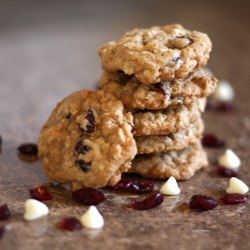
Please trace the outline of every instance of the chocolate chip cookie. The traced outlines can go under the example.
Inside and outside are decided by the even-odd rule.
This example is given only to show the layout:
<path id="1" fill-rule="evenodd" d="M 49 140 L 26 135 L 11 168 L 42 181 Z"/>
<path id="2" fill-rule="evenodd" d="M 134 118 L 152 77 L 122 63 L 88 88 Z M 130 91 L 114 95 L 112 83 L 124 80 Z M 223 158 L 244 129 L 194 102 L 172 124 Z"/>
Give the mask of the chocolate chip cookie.
<path id="1" fill-rule="evenodd" d="M 149 154 L 156 153 L 167 152 L 171 150 L 181 150 L 187 147 L 188 145 L 197 144 L 201 137 L 204 129 L 204 124 L 201 118 L 199 120 L 192 124 L 187 128 L 178 132 L 167 135 L 157 136 L 143 136 L 135 137 L 136 142 L 138 151 L 137 154 Z"/>
<path id="2" fill-rule="evenodd" d="M 48 177 L 61 183 L 70 183 L 74 189 L 82 187 L 103 187 L 107 185 L 114 185 L 120 178 L 122 172 L 126 172 L 130 166 L 130 162 L 134 157 L 137 151 L 136 144 L 131 131 L 133 122 L 131 113 L 125 112 L 122 102 L 110 94 L 100 90 L 98 91 L 83 90 L 74 93 L 67 97 L 58 104 L 41 130 L 38 147 L 40 160 Z"/>
<path id="3" fill-rule="evenodd" d="M 190 146 L 180 151 L 171 151 L 168 153 L 151 154 L 145 155 L 140 155 L 136 156 L 132 163 L 132 168 L 129 169 L 129 172 L 136 173 L 142 175 L 143 177 L 150 178 L 164 179 L 172 176 L 179 180 L 186 180 L 193 176 L 196 171 L 201 168 L 207 166 L 208 163 L 206 154 L 199 143 L 196 145 Z"/>
<path id="4" fill-rule="evenodd" d="M 188 105 L 179 105 L 171 106 L 166 109 L 160 110 L 139 110 L 133 111 L 135 131 L 135 136 L 160 135 L 167 135 L 184 129 L 189 127 L 190 125 L 201 117 L 201 112 L 203 112 L 205 107 L 205 102 L 206 104 L 205 98 L 201 98 L 192 103 Z"/>
<path id="5" fill-rule="evenodd" d="M 101 58 L 103 69 L 109 72 L 123 71 L 126 75 L 134 75 L 139 82 L 146 84 L 150 84 L 169 80 L 186 78 L 192 71 L 199 67 L 205 66 L 209 58 L 209 54 L 212 48 L 212 44 L 209 38 L 206 34 L 196 31 L 190 31 L 178 24 L 174 24 L 161 27 L 155 26 L 148 29 L 135 29 L 127 33 L 116 40 L 108 43 L 99 48 L 99 54 Z"/>
<path id="6" fill-rule="evenodd" d="M 202 69 L 199 69 L 189 75 L 189 77 L 183 80 L 177 79 L 170 81 L 166 81 L 155 84 L 148 85 L 140 83 L 134 76 L 125 75 L 123 72 L 111 73 L 104 71 L 100 81 L 100 88 L 104 91 L 114 95 L 123 102 L 125 108 L 144 109 L 164 109 L 171 105 L 182 104 L 188 104 L 198 98 L 206 97 L 215 91 L 217 80 L 216 78 L 207 76 Z"/>

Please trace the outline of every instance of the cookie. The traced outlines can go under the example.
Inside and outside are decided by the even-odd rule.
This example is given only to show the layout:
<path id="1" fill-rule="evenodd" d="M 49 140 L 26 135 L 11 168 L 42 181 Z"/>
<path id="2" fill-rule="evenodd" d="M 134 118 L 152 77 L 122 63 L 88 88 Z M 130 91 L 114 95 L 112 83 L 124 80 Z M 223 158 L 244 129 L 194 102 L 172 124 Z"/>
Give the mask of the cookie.
<path id="1" fill-rule="evenodd" d="M 130 162 L 134 157 L 137 151 L 136 144 L 131 131 L 133 122 L 131 113 L 125 113 L 122 102 L 113 96 L 100 90 L 96 91 L 83 90 L 74 93 L 67 97 L 58 104 L 41 130 L 38 147 L 39 151 L 39 156 L 46 174 L 50 178 L 61 183 L 70 183 L 75 190 L 78 187 L 92 187 L 97 188 L 115 184 L 120 178 L 122 172 L 126 172 L 130 166 Z"/>
<path id="2" fill-rule="evenodd" d="M 209 54 L 212 48 L 212 44 L 208 36 L 203 33 L 195 31 L 190 31 L 178 24 L 174 24 L 161 27 L 156 26 L 148 29 L 135 29 L 127 33 L 116 40 L 108 43 L 99 48 L 99 52 L 102 62 L 102 66 L 104 70 L 111 72 L 123 71 L 126 75 L 134 75 L 141 83 L 150 84 L 169 80 L 186 78 L 190 72 L 199 67 L 205 66 L 209 58 Z"/>
<path id="3" fill-rule="evenodd" d="M 188 105 L 180 105 L 170 106 L 169 108 L 161 110 L 141 110 L 133 111 L 135 131 L 135 136 L 160 135 L 167 135 L 184 129 L 189 127 L 190 125 L 201 117 L 201 114 L 204 110 L 206 101 L 205 98 L 201 98 L 192 103 Z"/>
<path id="4" fill-rule="evenodd" d="M 171 150 L 181 150 L 192 144 L 197 144 L 201 137 L 204 129 L 204 124 L 201 118 L 198 121 L 192 124 L 187 128 L 178 132 L 172 134 L 159 136 L 143 136 L 135 137 L 136 142 L 137 146 L 138 154 L 149 154 L 156 153 L 167 152 Z"/>
<path id="5" fill-rule="evenodd" d="M 192 73 L 191 73 L 189 77 L 183 80 L 177 79 L 170 81 L 166 81 L 155 84 L 148 85 L 140 83 L 135 77 L 126 75 L 121 72 L 114 73 L 104 72 L 100 80 L 100 88 L 104 91 L 114 95 L 123 102 L 125 108 L 144 109 L 164 109 L 171 105 L 182 104 L 188 104 L 198 98 L 206 97 L 215 91 L 217 80 L 216 78 L 207 76 L 202 69 L 199 69 Z"/>
<path id="6" fill-rule="evenodd" d="M 207 157 L 205 152 L 199 144 L 189 147 L 180 151 L 171 151 L 168 153 L 153 154 L 136 156 L 132 163 L 132 168 L 129 169 L 129 172 L 135 173 L 139 174 L 144 177 L 149 178 L 165 179 L 171 176 L 175 177 L 178 180 L 186 180 L 193 176 L 195 172 L 199 169 L 208 165 Z"/>

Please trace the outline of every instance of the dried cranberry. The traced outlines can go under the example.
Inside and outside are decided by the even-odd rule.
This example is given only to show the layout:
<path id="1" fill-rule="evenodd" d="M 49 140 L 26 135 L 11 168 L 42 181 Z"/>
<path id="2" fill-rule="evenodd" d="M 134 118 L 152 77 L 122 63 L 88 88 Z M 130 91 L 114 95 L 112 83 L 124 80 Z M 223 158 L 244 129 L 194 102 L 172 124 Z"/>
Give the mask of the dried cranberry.
<path id="1" fill-rule="evenodd" d="M 224 141 L 220 139 L 216 136 L 212 134 L 204 134 L 203 139 L 202 137 L 202 142 L 203 146 L 214 148 L 224 147 L 225 146 L 225 142 Z"/>
<path id="2" fill-rule="evenodd" d="M 236 193 L 232 193 L 234 194 L 226 194 L 225 196 L 221 197 L 221 199 L 224 203 L 229 205 L 232 204 L 236 204 L 246 202 L 248 199 L 249 198 L 248 195 Z"/>
<path id="3" fill-rule="evenodd" d="M 88 124 L 86 126 L 86 132 L 88 133 L 92 133 L 94 131 L 95 127 L 95 117 L 93 111 L 90 109 L 88 109 L 87 114 L 84 118 L 88 120 Z"/>
<path id="4" fill-rule="evenodd" d="M 47 186 L 40 186 L 33 189 L 30 189 L 29 192 L 32 199 L 35 199 L 41 201 L 52 200 L 53 198 L 50 192 L 49 191 Z"/>
<path id="5" fill-rule="evenodd" d="M 105 196 L 103 192 L 99 190 L 91 188 L 83 188 L 76 191 L 72 192 L 72 196 L 73 200 L 74 200 L 85 205 L 97 205 L 105 200 L 106 200 Z"/>
<path id="6" fill-rule="evenodd" d="M 216 107 L 216 111 L 222 112 L 229 113 L 236 111 L 236 108 L 234 104 L 230 102 L 221 102 L 217 103 Z"/>
<path id="7" fill-rule="evenodd" d="M 158 92 L 159 91 L 165 96 L 170 97 L 170 91 L 166 88 L 164 88 L 164 84 L 161 82 L 159 82 L 153 85 L 157 88 Z"/>
<path id="8" fill-rule="evenodd" d="M 73 217 L 65 217 L 67 218 L 63 218 L 58 224 L 57 222 L 57 227 L 60 229 L 70 231 L 76 231 L 81 229 L 82 227 L 81 223 L 77 218 Z"/>
<path id="9" fill-rule="evenodd" d="M 150 181 L 141 181 L 129 179 L 121 179 L 116 185 L 112 187 L 112 189 L 117 190 L 121 190 L 130 192 L 135 193 L 145 193 L 153 191 L 154 187 L 154 183 Z"/>
<path id="10" fill-rule="evenodd" d="M 237 177 L 238 175 L 239 174 L 235 171 L 231 169 L 226 168 L 222 166 L 218 165 L 217 168 L 218 173 L 222 176 L 225 177 L 230 177 L 228 178 L 233 177 Z"/>
<path id="11" fill-rule="evenodd" d="M 38 149 L 36 144 L 32 143 L 26 143 L 24 144 L 23 144 L 18 147 L 18 151 L 22 154 L 30 156 L 36 156 L 38 152 Z"/>
<path id="12" fill-rule="evenodd" d="M 156 193 L 145 199 L 140 201 L 136 200 L 132 200 L 128 206 L 134 209 L 139 210 L 147 210 L 158 206 L 162 203 L 164 199 L 164 195 L 159 192 Z"/>
<path id="13" fill-rule="evenodd" d="M 207 111 L 211 111 L 215 109 L 215 103 L 212 101 L 208 99 L 206 103 L 205 111 L 206 110 Z"/>
<path id="14" fill-rule="evenodd" d="M 4 220 L 9 218 L 10 216 L 10 212 L 8 207 L 7 204 L 4 204 L 0 206 L 0 220 Z"/>
<path id="15" fill-rule="evenodd" d="M 2 238 L 5 232 L 5 226 L 0 226 L 0 240 Z"/>
<path id="16" fill-rule="evenodd" d="M 126 74 L 122 71 L 118 71 L 117 75 L 118 73 L 118 83 L 122 84 L 126 84 L 133 76 L 134 75 L 128 75 Z"/>
<path id="17" fill-rule="evenodd" d="M 77 162 L 79 165 L 82 171 L 86 173 L 90 171 L 91 167 L 91 163 L 87 162 L 86 162 L 83 160 L 78 160 Z"/>
<path id="18" fill-rule="evenodd" d="M 214 198 L 203 195 L 193 195 L 190 202 L 190 207 L 195 209 L 204 210 L 210 210 L 216 207 L 218 203 Z"/>
<path id="19" fill-rule="evenodd" d="M 81 141 L 77 142 L 77 143 L 75 147 L 75 151 L 79 154 L 83 154 L 87 152 L 91 149 L 89 146 L 85 145 L 84 144 L 82 141 Z"/>

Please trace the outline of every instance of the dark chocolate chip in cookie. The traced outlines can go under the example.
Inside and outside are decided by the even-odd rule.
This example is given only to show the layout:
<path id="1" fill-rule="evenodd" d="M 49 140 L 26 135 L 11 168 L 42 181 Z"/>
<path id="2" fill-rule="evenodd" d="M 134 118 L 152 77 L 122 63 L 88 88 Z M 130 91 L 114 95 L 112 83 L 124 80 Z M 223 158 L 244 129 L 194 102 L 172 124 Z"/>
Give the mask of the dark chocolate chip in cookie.
<path id="1" fill-rule="evenodd" d="M 91 149 L 89 146 L 85 145 L 84 144 L 82 141 L 78 141 L 75 147 L 75 151 L 79 154 L 83 154 L 87 152 Z"/>
<path id="2" fill-rule="evenodd" d="M 88 121 L 88 123 L 86 127 L 86 131 L 87 133 L 91 133 L 94 132 L 95 126 L 95 117 L 93 111 L 90 109 L 89 108 L 86 116 L 85 119 L 89 120 Z"/>
<path id="3" fill-rule="evenodd" d="M 86 173 L 90 171 L 91 165 L 91 163 L 87 162 L 86 162 L 83 160 L 79 160 L 77 161 L 82 171 Z"/>

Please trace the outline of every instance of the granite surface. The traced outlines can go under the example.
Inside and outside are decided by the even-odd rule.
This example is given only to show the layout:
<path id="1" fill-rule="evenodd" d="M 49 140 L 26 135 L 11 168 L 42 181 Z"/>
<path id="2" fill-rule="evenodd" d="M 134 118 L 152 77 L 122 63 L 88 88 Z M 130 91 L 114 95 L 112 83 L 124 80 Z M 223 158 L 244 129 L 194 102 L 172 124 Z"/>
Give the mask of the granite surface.
<path id="1" fill-rule="evenodd" d="M 211 164 L 206 170 L 198 172 L 190 181 L 180 182 L 181 195 L 173 197 L 166 197 L 162 205 L 154 209 L 146 211 L 136 211 L 125 207 L 129 199 L 138 195 L 120 194 L 105 190 L 108 200 L 97 206 L 105 220 L 105 227 L 100 230 L 84 229 L 78 232 L 63 232 L 55 228 L 55 224 L 61 217 L 72 215 L 80 217 L 88 207 L 73 202 L 68 191 L 62 187 L 50 186 L 54 199 L 46 203 L 50 209 L 50 215 L 36 221 L 30 222 L 23 221 L 23 203 L 29 196 L 28 190 L 38 185 L 49 183 L 38 161 L 30 162 L 24 161 L 17 153 L 17 147 L 23 142 L 36 142 L 40 128 L 57 102 L 66 95 L 81 88 L 95 88 L 101 72 L 100 61 L 97 54 L 97 48 L 103 43 L 117 37 L 125 31 L 135 27 L 145 27 L 156 24 L 179 22 L 191 29 L 197 29 L 208 33 L 212 39 L 214 46 L 209 66 L 219 78 L 226 78 L 231 82 L 235 90 L 235 103 L 238 111 L 230 113 L 207 112 L 204 117 L 206 124 L 206 131 L 214 133 L 226 140 L 228 147 L 236 151 L 242 160 L 240 178 L 250 185 L 249 165 L 250 161 L 250 101 L 249 96 L 250 62 L 249 3 L 245 1 L 163 1 L 141 1 L 125 1 L 118 4 L 114 1 L 74 1 L 73 5 L 64 1 L 43 1 L 38 4 L 31 1 L 0 1 L 0 134 L 4 137 L 0 157 L 0 204 L 7 202 L 12 214 L 8 221 L 0 221 L 0 225 L 6 225 L 7 230 L 0 242 L 0 250 L 31 249 L 174 249 L 210 249 L 245 250 L 250 249 L 250 203 L 228 206 L 221 204 L 213 210 L 205 212 L 191 211 L 187 205 L 191 196 L 197 193 L 211 195 L 218 199 L 224 193 L 228 179 L 217 176 L 213 163 L 224 149 L 207 149 Z M 163 183 L 157 181 L 158 188 Z"/>

